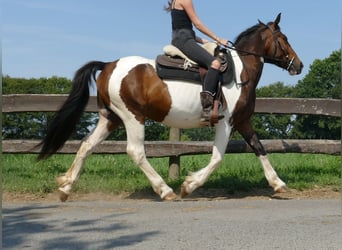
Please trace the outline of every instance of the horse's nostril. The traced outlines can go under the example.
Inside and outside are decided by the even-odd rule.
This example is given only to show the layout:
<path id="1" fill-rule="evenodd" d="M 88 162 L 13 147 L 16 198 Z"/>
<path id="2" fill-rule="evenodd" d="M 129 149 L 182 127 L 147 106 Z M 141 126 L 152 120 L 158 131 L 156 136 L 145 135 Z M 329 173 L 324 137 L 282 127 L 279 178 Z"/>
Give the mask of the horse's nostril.
<path id="1" fill-rule="evenodd" d="M 304 66 L 302 62 L 300 62 L 300 67 L 297 73 L 300 74 L 301 73 Z"/>

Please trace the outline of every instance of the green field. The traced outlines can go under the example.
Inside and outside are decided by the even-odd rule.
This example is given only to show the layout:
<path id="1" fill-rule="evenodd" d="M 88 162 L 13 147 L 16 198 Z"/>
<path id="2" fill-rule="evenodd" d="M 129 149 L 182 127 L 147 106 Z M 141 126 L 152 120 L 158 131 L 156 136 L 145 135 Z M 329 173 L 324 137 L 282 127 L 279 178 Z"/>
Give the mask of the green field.
<path id="1" fill-rule="evenodd" d="M 118 194 L 122 192 L 153 192 L 149 183 L 139 168 L 125 155 L 92 155 L 88 159 L 79 179 L 73 191 L 78 193 L 101 192 Z M 73 161 L 74 155 L 55 155 L 47 160 L 36 162 L 36 155 L 30 154 L 2 154 L 2 175 L 3 191 L 8 192 L 45 194 L 56 191 L 57 187 L 55 180 L 57 176 L 65 172 Z M 270 159 L 280 178 L 286 182 L 289 188 L 301 190 L 316 187 L 328 187 L 340 191 L 341 183 L 341 156 L 302 154 L 269 154 Z M 230 154 L 225 156 L 223 163 L 212 175 L 203 188 L 219 188 L 231 193 L 238 191 L 247 191 L 257 188 L 265 188 L 269 186 L 264 176 L 259 160 L 252 154 Z M 181 175 L 179 180 L 173 181 L 168 180 L 168 158 L 151 158 L 150 161 L 155 168 L 167 182 L 172 187 L 177 191 L 188 171 L 195 171 L 205 166 L 210 158 L 210 155 L 201 155 L 197 156 L 181 156 Z"/>

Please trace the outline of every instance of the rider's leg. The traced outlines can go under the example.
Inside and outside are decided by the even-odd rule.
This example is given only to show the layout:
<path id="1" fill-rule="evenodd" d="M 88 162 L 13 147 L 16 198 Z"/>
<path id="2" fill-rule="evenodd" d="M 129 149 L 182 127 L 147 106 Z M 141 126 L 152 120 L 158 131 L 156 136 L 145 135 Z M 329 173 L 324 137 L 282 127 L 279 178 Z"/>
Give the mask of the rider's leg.
<path id="1" fill-rule="evenodd" d="M 214 99 L 214 97 L 216 93 L 219 80 L 220 76 L 220 72 L 221 73 L 219 69 L 221 65 L 220 60 L 216 59 L 212 61 L 210 68 L 209 68 L 205 79 L 203 85 L 203 90 L 200 94 L 202 107 L 202 111 L 201 120 L 204 121 L 209 121 L 211 117 L 211 111 L 213 107 Z"/>
<path id="2" fill-rule="evenodd" d="M 213 107 L 214 100 L 214 96 L 216 92 L 220 76 L 220 70 L 221 64 L 220 60 L 212 55 L 195 41 L 195 34 L 191 32 L 187 34 L 185 30 L 181 30 L 181 31 L 173 33 L 173 37 L 172 44 L 178 48 L 187 56 L 192 60 L 198 63 L 200 66 L 208 68 L 208 72 L 203 85 L 203 90 L 200 94 L 202 107 L 203 109 L 201 120 L 204 121 L 209 121 L 211 117 L 211 111 Z M 222 118 L 223 116 L 218 115 Z"/>

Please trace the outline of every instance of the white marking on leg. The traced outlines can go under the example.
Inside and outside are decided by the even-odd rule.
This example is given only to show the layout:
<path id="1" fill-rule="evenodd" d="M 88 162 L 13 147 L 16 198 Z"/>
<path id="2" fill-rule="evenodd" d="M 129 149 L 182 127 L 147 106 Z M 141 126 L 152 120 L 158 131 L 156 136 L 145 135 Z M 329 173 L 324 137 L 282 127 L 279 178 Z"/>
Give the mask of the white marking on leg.
<path id="1" fill-rule="evenodd" d="M 187 176 L 183 184 L 182 183 L 181 197 L 192 193 L 196 189 L 204 184 L 217 167 L 220 166 L 224 156 L 227 145 L 229 140 L 229 136 L 231 132 L 231 126 L 226 121 L 222 121 L 217 125 L 215 138 L 212 155 L 211 159 L 208 165 L 200 170 Z"/>
<path id="2" fill-rule="evenodd" d="M 210 161 L 208 165 L 205 167 L 196 172 L 192 173 L 189 174 L 185 179 L 184 183 L 182 184 L 182 188 L 185 188 L 182 192 L 182 196 L 186 196 L 184 195 L 190 194 L 199 187 L 201 186 L 207 181 L 209 177 L 220 164 L 222 160 L 222 158 L 218 152 L 217 148 L 214 145 L 212 156 Z"/>
<path id="3" fill-rule="evenodd" d="M 274 191 L 277 192 L 282 192 L 286 191 L 287 188 L 285 183 L 279 178 L 276 172 L 273 168 L 267 156 L 267 155 L 262 156 L 262 154 L 259 158 L 261 162 L 264 172 L 266 178 L 270 186 L 273 187 Z"/>
<path id="4" fill-rule="evenodd" d="M 165 182 L 162 178 L 155 170 L 148 161 L 146 157 L 144 146 L 144 125 L 141 124 L 133 118 L 128 122 L 124 122 L 125 124 L 127 135 L 127 153 L 143 172 L 147 178 L 150 182 L 153 189 L 161 198 L 166 200 L 175 198 L 176 196 L 173 191 Z"/>
<path id="5" fill-rule="evenodd" d="M 67 196 L 69 195 L 72 189 L 73 184 L 78 180 L 80 173 L 86 159 L 93 151 L 96 146 L 100 143 L 108 136 L 110 132 L 107 126 L 109 121 L 101 115 L 100 115 L 98 123 L 94 130 L 82 143 L 69 170 L 63 175 L 57 178 L 57 180 L 59 187 L 59 191 L 63 193 Z"/>

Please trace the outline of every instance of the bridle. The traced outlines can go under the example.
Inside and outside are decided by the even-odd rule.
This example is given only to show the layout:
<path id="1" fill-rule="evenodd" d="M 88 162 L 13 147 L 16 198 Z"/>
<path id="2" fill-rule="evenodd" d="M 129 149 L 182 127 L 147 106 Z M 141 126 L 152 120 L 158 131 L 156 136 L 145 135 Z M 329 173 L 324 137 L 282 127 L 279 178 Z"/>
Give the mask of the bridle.
<path id="1" fill-rule="evenodd" d="M 284 61 L 281 59 L 276 57 L 278 50 L 279 46 L 283 52 L 286 56 L 286 66 L 285 70 L 289 71 L 293 64 L 295 57 L 289 58 L 289 56 L 287 52 L 283 47 L 278 40 L 277 36 L 278 30 L 274 30 L 269 26 L 271 25 L 264 25 L 272 32 L 274 48 L 274 52 L 272 57 L 266 55 L 253 52 L 240 49 L 237 49 L 234 43 L 230 41 L 228 42 L 232 45 L 231 46 L 227 46 L 226 48 L 234 50 L 244 54 L 239 54 L 242 56 L 249 55 L 253 55 L 265 59 L 265 61 L 276 64 L 280 64 Z"/>
<path id="2" fill-rule="evenodd" d="M 287 52 L 283 47 L 278 40 L 277 35 L 277 33 L 280 31 L 276 30 L 275 31 L 269 26 L 271 25 L 267 25 L 268 29 L 270 29 L 272 33 L 272 35 L 274 39 L 274 45 L 275 49 L 274 50 L 274 54 L 271 60 L 277 61 L 279 62 L 283 62 L 280 59 L 276 58 L 276 55 L 278 51 L 278 48 L 279 46 L 282 51 L 284 55 L 285 53 L 286 61 L 286 70 L 288 71 L 291 67 L 293 64 L 295 57 L 295 56 L 290 59 L 289 60 L 289 56 Z"/>

